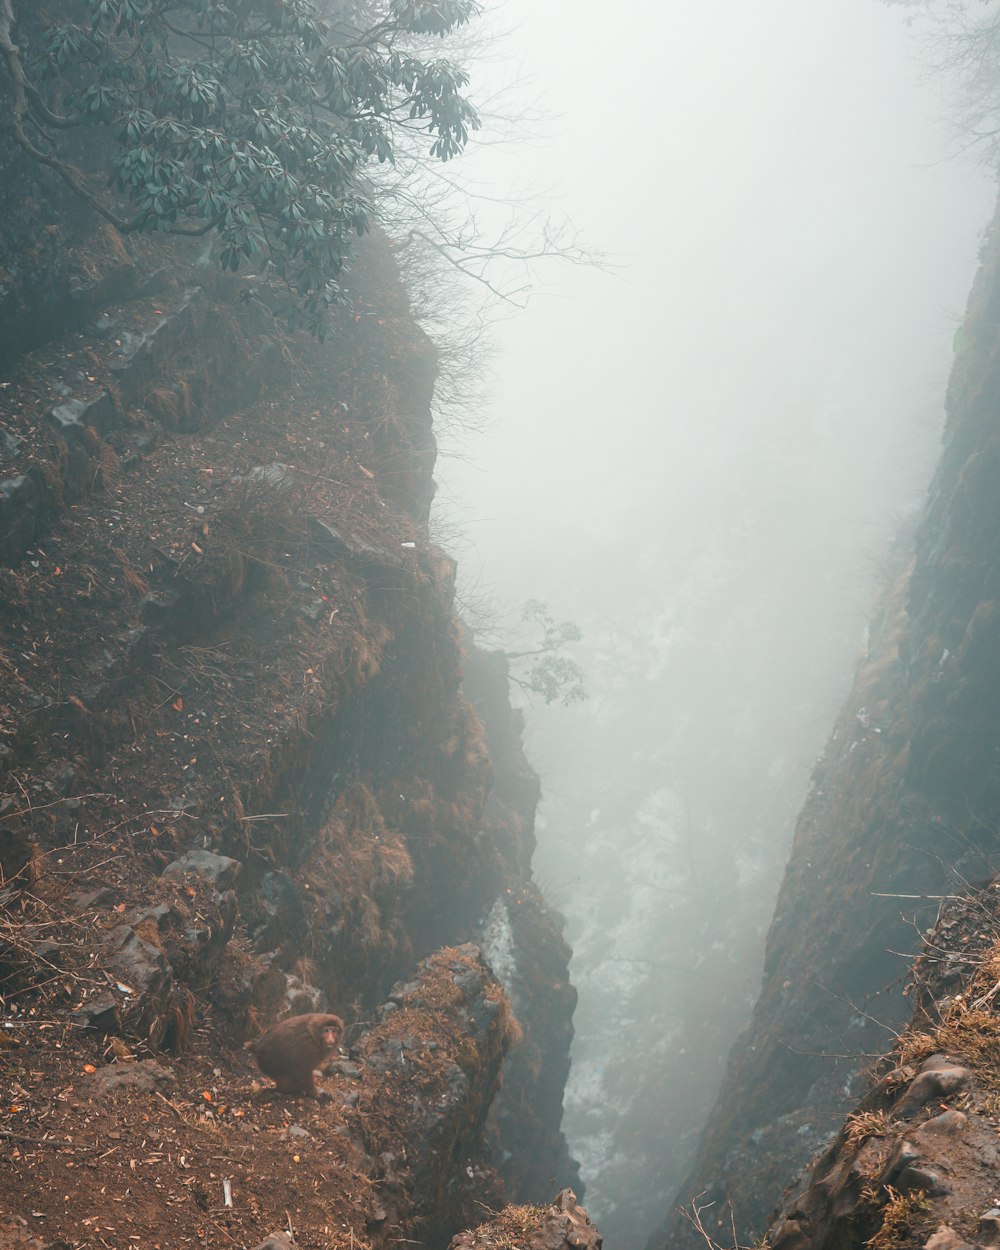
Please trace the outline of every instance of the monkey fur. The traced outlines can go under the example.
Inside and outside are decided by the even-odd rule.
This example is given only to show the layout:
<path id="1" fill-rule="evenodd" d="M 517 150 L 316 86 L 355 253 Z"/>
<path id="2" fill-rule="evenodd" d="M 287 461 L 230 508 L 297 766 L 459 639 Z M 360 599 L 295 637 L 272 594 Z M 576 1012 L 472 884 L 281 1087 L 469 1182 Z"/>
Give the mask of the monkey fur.
<path id="1" fill-rule="evenodd" d="M 274 1080 L 278 1091 L 285 1094 L 318 1097 L 313 1071 L 330 1054 L 337 1050 L 344 1031 L 344 1024 L 340 1017 L 332 1014 L 308 1013 L 285 1018 L 271 1026 L 254 1045 L 254 1054 L 258 1065 L 264 1074 Z"/>

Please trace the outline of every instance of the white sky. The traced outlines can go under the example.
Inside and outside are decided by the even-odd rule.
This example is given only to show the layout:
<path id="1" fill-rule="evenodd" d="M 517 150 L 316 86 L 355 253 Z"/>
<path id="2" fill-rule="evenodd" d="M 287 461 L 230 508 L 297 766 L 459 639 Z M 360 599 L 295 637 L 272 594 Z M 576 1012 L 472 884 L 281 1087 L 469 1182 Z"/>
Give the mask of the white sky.
<path id="1" fill-rule="evenodd" d="M 552 118 L 546 143 L 486 152 L 473 167 L 496 190 L 527 184 L 552 189 L 545 199 L 570 215 L 592 243 L 623 263 L 616 276 L 551 267 L 529 311 L 502 324 L 490 437 L 465 444 L 475 467 L 441 463 L 443 491 L 459 499 L 458 522 L 477 548 L 488 581 L 517 590 L 526 534 L 536 558 L 528 580 L 544 582 L 545 532 L 589 525 L 636 468 L 648 474 L 651 449 L 666 487 L 691 478 L 685 459 L 768 409 L 797 404 L 848 362 L 858 393 L 899 401 L 940 383 L 956 318 L 961 314 L 992 189 L 969 163 L 945 162 L 940 103 L 918 75 L 898 12 L 872 0 L 669 3 L 626 0 L 619 5 L 506 0 L 500 20 L 513 28 L 508 42 Z"/>

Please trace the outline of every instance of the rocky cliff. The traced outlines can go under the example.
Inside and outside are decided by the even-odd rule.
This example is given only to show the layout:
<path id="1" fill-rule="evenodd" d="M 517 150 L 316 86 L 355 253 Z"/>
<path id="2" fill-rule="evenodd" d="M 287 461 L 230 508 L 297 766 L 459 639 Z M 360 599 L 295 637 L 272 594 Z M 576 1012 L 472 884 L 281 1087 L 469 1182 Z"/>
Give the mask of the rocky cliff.
<path id="1" fill-rule="evenodd" d="M 11 1245 L 251 1244 L 282 1228 L 302 1246 L 440 1244 L 505 1201 L 539 1201 L 579 1179 L 558 1127 L 574 1000 L 560 924 L 529 880 L 537 781 L 523 759 L 501 660 L 465 656 L 453 607 L 454 563 L 427 538 L 435 448 L 430 412 L 436 351 L 414 322 L 385 240 L 367 239 L 351 272 L 352 308 L 336 316 L 325 344 L 286 331 L 253 275 L 223 278 L 208 250 L 124 239 L 65 206 L 62 190 L 8 152 L 3 192 L 17 202 L 0 233 L 0 325 L 7 327 L 0 405 L 0 1140 L 8 1175 L 0 1199 Z M 332 1009 L 347 1019 L 350 1053 L 327 1068 L 320 1105 L 271 1098 L 244 1045 L 282 1012 Z"/>
<path id="2" fill-rule="evenodd" d="M 763 1231 L 784 1187 L 816 1151 L 824 1147 L 865 1084 L 864 1067 L 883 1051 L 911 1013 L 902 989 L 922 931 L 933 923 L 942 902 L 995 872 L 1000 811 L 1000 570 L 995 553 L 1000 504 L 996 487 L 1000 450 L 1000 238 L 994 223 L 973 289 L 949 384 L 943 454 L 915 535 L 903 539 L 871 629 L 869 650 L 858 667 L 854 687 L 813 776 L 769 935 L 763 988 L 749 1028 L 731 1055 L 727 1077 L 692 1173 L 676 1203 L 685 1208 L 697 1194 L 711 1221 L 728 1228 L 730 1199 L 741 1236 Z M 697 1234 L 676 1211 L 649 1245 L 681 1244 Z"/>

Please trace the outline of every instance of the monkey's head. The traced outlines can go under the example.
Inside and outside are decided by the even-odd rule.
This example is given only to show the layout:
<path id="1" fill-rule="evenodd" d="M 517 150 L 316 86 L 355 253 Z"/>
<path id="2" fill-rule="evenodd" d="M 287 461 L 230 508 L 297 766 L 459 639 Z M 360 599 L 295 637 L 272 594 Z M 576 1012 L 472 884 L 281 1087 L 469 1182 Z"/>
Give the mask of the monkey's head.
<path id="1" fill-rule="evenodd" d="M 323 1026 L 321 1032 L 321 1040 L 324 1047 L 333 1051 L 338 1048 L 343 1035 L 343 1024 L 338 1018 L 332 1017 Z"/>

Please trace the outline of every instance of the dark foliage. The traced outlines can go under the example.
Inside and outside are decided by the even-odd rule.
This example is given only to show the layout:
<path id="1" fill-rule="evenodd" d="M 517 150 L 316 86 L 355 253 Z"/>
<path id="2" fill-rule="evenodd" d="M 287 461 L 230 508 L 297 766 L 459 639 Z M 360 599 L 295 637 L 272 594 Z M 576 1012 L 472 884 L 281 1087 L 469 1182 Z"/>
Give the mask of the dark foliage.
<path id="1" fill-rule="evenodd" d="M 360 173 L 368 162 L 392 162 L 402 137 L 415 133 L 430 139 L 428 157 L 446 161 L 460 152 L 479 119 L 463 93 L 468 76 L 448 60 L 426 55 L 429 41 L 466 23 L 478 11 L 474 0 L 377 0 L 321 10 L 313 0 L 76 0 L 36 37 L 15 23 L 28 15 L 18 0 L 0 0 L 0 47 L 14 92 L 9 124 L 20 147 L 56 172 L 119 230 L 219 235 L 221 266 L 234 272 L 245 259 L 264 266 L 295 293 L 295 316 L 319 333 L 326 307 L 343 301 L 341 278 L 351 256 L 352 237 L 367 230 L 374 210 L 363 192 Z M 74 162 L 74 130 L 97 127 L 106 135 L 110 162 L 103 191 Z"/>

